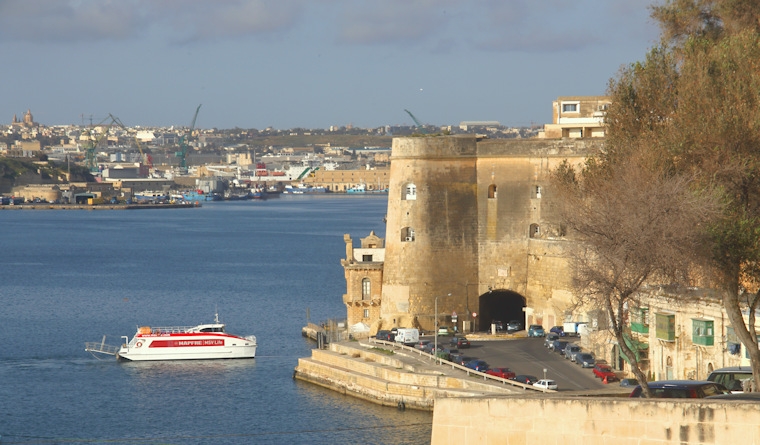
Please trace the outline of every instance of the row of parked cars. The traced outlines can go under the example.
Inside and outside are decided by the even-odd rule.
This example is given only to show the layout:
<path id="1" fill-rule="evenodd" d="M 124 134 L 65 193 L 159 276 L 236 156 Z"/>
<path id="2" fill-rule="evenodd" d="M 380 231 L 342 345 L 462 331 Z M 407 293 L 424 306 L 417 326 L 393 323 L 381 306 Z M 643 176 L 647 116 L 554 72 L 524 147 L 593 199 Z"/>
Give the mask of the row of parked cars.
<path id="1" fill-rule="evenodd" d="M 591 368 L 594 375 L 604 381 L 611 382 L 619 380 L 617 375 L 607 363 L 601 360 L 596 360 L 593 354 L 583 351 L 581 347 L 576 344 L 561 339 L 560 335 L 556 332 L 550 331 L 544 342 L 545 347 L 560 354 L 560 355 L 584 368 Z"/>
<path id="2" fill-rule="evenodd" d="M 531 375 L 519 375 L 507 367 L 492 367 L 485 361 L 465 354 L 461 349 L 470 349 L 470 342 L 464 337 L 454 336 L 449 340 L 448 347 L 445 346 L 445 342 L 439 342 L 437 352 L 435 349 L 435 344 L 432 340 L 422 339 L 417 342 L 414 347 L 422 351 L 435 355 L 440 358 L 457 364 L 464 367 L 490 375 L 506 379 L 514 380 L 522 383 L 548 389 L 557 390 L 557 385 L 553 380 L 541 379 Z"/>
<path id="3" fill-rule="evenodd" d="M 648 382 L 647 384 L 654 398 L 755 398 L 760 399 L 760 394 L 745 396 L 741 394 L 748 381 L 752 380 L 752 372 L 750 367 L 729 367 L 714 370 L 705 381 L 693 380 L 669 380 Z M 543 344 L 549 349 L 554 351 L 585 368 L 591 368 L 595 377 L 611 382 L 620 380 L 620 386 L 633 387 L 629 397 L 644 397 L 644 392 L 638 381 L 632 378 L 619 379 L 617 375 L 609 365 L 603 360 L 596 360 L 592 354 L 583 351 L 578 345 L 562 340 L 559 331 L 552 328 Z"/>
<path id="4" fill-rule="evenodd" d="M 750 388 L 753 376 L 751 367 L 739 367 L 735 366 L 717 369 L 711 372 L 706 380 L 671 380 L 648 382 L 647 385 L 655 398 L 706 398 L 725 399 L 760 400 L 760 392 L 744 392 Z M 642 386 L 636 386 L 629 397 L 644 397 Z"/>

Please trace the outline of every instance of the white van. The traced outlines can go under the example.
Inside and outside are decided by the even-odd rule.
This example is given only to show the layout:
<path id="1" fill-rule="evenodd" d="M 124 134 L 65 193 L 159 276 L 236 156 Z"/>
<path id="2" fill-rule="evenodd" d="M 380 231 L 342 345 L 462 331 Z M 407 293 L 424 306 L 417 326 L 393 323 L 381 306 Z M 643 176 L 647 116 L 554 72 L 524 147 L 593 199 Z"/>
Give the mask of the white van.
<path id="1" fill-rule="evenodd" d="M 410 328 L 408 329 L 404 328 L 400 328 L 396 334 L 395 339 L 396 342 L 401 343 L 408 346 L 412 346 L 419 341 L 419 330 L 415 328 Z"/>

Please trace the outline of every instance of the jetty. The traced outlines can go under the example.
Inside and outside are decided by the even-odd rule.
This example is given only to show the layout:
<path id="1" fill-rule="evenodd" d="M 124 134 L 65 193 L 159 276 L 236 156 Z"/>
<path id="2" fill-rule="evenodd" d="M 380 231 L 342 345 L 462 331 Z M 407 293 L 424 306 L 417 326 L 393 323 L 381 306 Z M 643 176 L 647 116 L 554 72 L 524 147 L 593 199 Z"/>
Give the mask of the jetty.
<path id="1" fill-rule="evenodd" d="M 453 397 L 460 398 L 513 395 L 537 392 L 535 387 L 518 382 L 484 374 L 444 360 L 414 348 L 370 338 L 366 340 L 329 343 L 326 349 L 313 349 L 311 357 L 299 359 L 293 378 L 305 381 L 345 394 L 386 406 L 432 411 L 436 399 Z"/>

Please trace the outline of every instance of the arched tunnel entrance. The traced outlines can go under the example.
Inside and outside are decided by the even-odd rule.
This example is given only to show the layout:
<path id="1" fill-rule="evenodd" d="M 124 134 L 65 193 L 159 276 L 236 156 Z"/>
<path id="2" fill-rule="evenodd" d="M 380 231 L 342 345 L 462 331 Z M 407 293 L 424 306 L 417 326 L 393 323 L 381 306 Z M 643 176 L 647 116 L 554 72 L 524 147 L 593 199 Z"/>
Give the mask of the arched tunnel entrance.
<path id="1" fill-rule="evenodd" d="M 489 330 L 492 323 L 499 320 L 505 324 L 513 320 L 518 320 L 525 328 L 525 315 L 526 299 L 518 293 L 507 290 L 493 290 L 480 296 L 479 301 L 479 311 L 476 329 L 481 330 Z"/>

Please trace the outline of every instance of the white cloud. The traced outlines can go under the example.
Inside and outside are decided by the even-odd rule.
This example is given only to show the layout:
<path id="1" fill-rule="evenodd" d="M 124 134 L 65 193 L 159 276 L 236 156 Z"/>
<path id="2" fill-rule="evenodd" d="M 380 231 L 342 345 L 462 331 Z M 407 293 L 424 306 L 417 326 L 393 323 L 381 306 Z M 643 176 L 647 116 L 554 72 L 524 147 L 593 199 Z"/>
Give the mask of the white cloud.
<path id="1" fill-rule="evenodd" d="M 41 43 L 58 43 L 107 40 L 121 40 L 138 37 L 152 29 L 170 35 L 169 40 L 180 41 L 213 39 L 270 33 L 292 26 L 303 10 L 304 0 L 280 0 L 276 1 L 256 0 L 20 0 L 1 0 L 0 5 L 0 41 L 23 41 Z"/>

